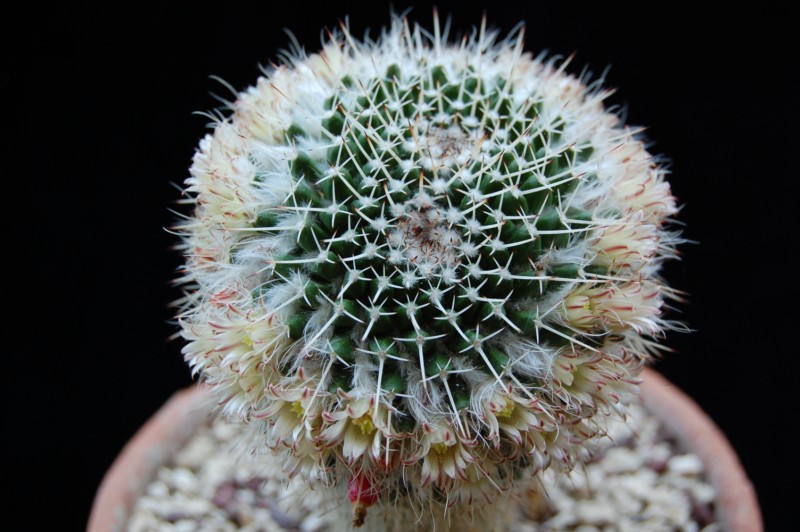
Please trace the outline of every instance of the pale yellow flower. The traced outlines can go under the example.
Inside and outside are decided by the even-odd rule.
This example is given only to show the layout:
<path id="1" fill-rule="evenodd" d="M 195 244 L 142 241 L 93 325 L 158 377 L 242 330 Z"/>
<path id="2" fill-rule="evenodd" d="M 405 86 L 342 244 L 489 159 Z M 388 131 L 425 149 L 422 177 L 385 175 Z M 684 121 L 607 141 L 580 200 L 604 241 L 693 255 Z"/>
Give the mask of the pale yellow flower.
<path id="1" fill-rule="evenodd" d="M 659 231 L 656 225 L 647 222 L 642 211 L 637 211 L 609 225 L 599 228 L 590 242 L 592 249 L 596 250 L 597 254 L 594 260 L 594 264 L 606 267 L 614 271 L 625 268 L 636 271 L 651 261 L 659 251 Z"/>
<path id="2" fill-rule="evenodd" d="M 269 383 L 278 377 L 272 364 L 273 356 L 286 347 L 286 340 L 282 325 L 271 315 L 259 307 L 245 311 L 232 301 L 222 305 L 212 299 L 207 305 L 207 321 L 195 321 L 192 315 L 182 320 L 183 336 L 188 342 L 183 349 L 184 356 L 205 381 L 219 388 L 226 413 L 251 414 L 256 406 L 260 402 Z"/>
<path id="3" fill-rule="evenodd" d="M 378 416 L 374 416 L 375 410 L 374 397 L 349 400 L 344 409 L 333 412 L 324 412 L 323 417 L 327 425 L 319 436 L 320 444 L 326 447 L 333 447 L 341 444 L 341 450 L 343 457 L 352 463 L 366 453 L 376 461 L 381 459 L 381 439 L 386 437 L 388 430 L 386 423 L 387 415 L 386 409 L 380 404 L 377 410 Z"/>
<path id="4" fill-rule="evenodd" d="M 426 486 L 430 483 L 441 485 L 449 479 L 455 479 L 468 480 L 466 471 L 468 464 L 475 461 L 475 457 L 470 453 L 465 444 L 453 428 L 443 423 L 425 423 L 422 428 L 422 435 L 418 451 L 409 461 L 413 463 L 422 459 L 421 476 L 422 485 Z"/>
<path id="5" fill-rule="evenodd" d="M 617 332 L 632 327 L 635 331 L 656 334 L 661 330 L 657 321 L 662 303 L 659 285 L 651 281 L 632 281 L 620 284 L 605 283 L 599 284 L 581 283 L 563 300 L 562 310 L 565 318 L 574 327 L 588 330 L 603 329 Z"/>

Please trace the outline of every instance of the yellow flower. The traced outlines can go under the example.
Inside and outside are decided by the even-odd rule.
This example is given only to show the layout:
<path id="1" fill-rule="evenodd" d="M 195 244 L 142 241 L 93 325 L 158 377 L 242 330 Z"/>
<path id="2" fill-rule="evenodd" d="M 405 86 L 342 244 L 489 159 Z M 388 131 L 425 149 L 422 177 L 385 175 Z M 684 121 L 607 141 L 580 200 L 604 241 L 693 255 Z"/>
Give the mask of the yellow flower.
<path id="1" fill-rule="evenodd" d="M 328 425 L 322 431 L 319 437 L 320 443 L 326 447 L 334 447 L 341 444 L 342 454 L 347 460 L 353 462 L 369 451 L 369 456 L 378 461 L 381 457 L 381 438 L 385 438 L 389 432 L 386 423 L 388 413 L 382 405 L 378 405 L 376 417 L 374 397 L 349 400 L 343 410 L 323 413 L 323 418 Z"/>
<path id="2" fill-rule="evenodd" d="M 651 281 L 631 281 L 619 284 L 604 283 L 596 284 L 584 283 L 577 285 L 575 289 L 565 297 L 562 307 L 564 317 L 574 327 L 588 330 L 605 329 L 617 332 L 630 328 L 640 332 L 645 332 L 656 335 L 660 329 L 657 319 L 662 304 L 659 285 Z"/>

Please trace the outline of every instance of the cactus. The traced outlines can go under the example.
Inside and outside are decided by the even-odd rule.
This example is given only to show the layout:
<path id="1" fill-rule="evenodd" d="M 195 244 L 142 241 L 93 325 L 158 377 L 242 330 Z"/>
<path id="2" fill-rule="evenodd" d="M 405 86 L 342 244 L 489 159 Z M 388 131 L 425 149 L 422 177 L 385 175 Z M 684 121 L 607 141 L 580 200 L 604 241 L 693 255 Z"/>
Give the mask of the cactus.
<path id="1" fill-rule="evenodd" d="M 213 388 L 223 411 L 252 425 L 264 447 L 279 455 L 288 476 L 300 475 L 310 483 L 340 486 L 353 505 L 355 525 L 363 524 L 369 506 L 444 509 L 461 504 L 473 520 L 484 506 L 546 467 L 569 468 L 587 459 L 609 416 L 622 414 L 637 392 L 637 372 L 659 347 L 657 341 L 670 323 L 659 316 L 665 298 L 677 296 L 657 276 L 662 261 L 673 256 L 680 236 L 666 225 L 677 209 L 662 167 L 647 151 L 639 133 L 603 107 L 609 91 L 565 72 L 568 63 L 524 53 L 521 31 L 501 40 L 484 26 L 452 45 L 435 16 L 432 34 L 397 16 L 377 40 L 357 41 L 344 25 L 312 56 L 296 50 L 230 103 L 230 115 L 214 114 L 214 132 L 202 140 L 186 183 L 194 214 L 183 222 L 186 294 L 179 315 L 188 363 Z"/>

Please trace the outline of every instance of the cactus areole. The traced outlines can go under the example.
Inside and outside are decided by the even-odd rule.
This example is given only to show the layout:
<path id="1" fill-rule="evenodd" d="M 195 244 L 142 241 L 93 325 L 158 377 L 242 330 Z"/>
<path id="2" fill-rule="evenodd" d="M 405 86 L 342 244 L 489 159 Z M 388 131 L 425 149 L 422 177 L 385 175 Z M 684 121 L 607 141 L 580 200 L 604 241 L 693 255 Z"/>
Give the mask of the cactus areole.
<path id="1" fill-rule="evenodd" d="M 202 380 L 211 384 L 224 412 L 250 423 L 261 447 L 277 454 L 289 477 L 300 475 L 310 483 L 342 487 L 362 524 L 368 507 L 407 505 L 440 513 L 459 504 L 470 515 L 546 467 L 569 468 L 588 457 L 609 416 L 621 414 L 637 392 L 637 375 L 668 323 L 659 316 L 664 298 L 675 296 L 658 277 L 660 264 L 673 253 L 680 236 L 664 227 L 677 208 L 664 173 L 634 130 L 603 106 L 608 90 L 566 72 L 567 63 L 524 53 L 521 32 L 502 40 L 483 26 L 452 45 L 436 19 L 431 33 L 399 17 L 375 40 L 355 40 L 343 26 L 312 56 L 295 50 L 231 103 L 230 114 L 216 114 L 213 132 L 200 141 L 185 191 L 196 210 L 183 222 L 186 296 L 180 309 L 185 358 Z"/>

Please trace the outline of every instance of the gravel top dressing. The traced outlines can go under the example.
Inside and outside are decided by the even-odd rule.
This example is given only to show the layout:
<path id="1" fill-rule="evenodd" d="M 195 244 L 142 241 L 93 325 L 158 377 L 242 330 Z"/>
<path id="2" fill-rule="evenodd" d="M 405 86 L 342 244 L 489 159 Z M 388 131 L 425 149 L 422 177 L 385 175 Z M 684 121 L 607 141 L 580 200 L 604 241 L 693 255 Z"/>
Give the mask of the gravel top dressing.
<path id="1" fill-rule="evenodd" d="M 563 530 L 589 531 L 720 531 L 714 515 L 715 491 L 706 478 L 699 457 L 678 450 L 659 422 L 639 406 L 631 408 L 627 424 L 614 423 L 597 451 L 593 461 L 565 476 L 545 470 L 540 484 L 532 485 L 530 500 L 520 504 L 521 511 L 511 531 L 528 532 Z M 208 421 L 182 449 L 169 467 L 162 468 L 137 503 L 128 524 L 128 531 L 223 531 L 234 530 L 257 531 L 337 531 L 350 521 L 351 508 L 339 500 L 337 490 L 309 490 L 300 479 L 288 480 L 275 458 L 246 455 L 234 442 L 241 441 L 241 427 L 219 418 Z M 391 507 L 376 510 L 391 512 Z"/>

